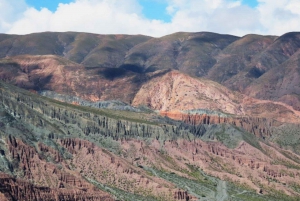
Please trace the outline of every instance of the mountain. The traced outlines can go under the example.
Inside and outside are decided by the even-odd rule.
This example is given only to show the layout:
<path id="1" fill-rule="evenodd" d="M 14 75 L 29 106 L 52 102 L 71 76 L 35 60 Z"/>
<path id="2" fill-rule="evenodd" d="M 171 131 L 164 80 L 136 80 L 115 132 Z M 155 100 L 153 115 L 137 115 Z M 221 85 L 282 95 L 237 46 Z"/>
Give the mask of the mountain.
<path id="1" fill-rule="evenodd" d="M 278 100 L 286 103 L 293 106 L 295 109 L 300 110 L 300 100 L 299 93 L 300 88 L 299 82 L 300 56 L 300 52 L 299 50 L 291 56 L 288 60 L 284 62 L 280 65 L 273 68 L 267 72 L 254 82 L 249 85 L 245 90 L 245 93 L 250 95 L 250 96 L 273 100 Z"/>
<path id="2" fill-rule="evenodd" d="M 0 60 L 0 78 L 8 82 L 16 85 L 20 87 L 38 92 L 49 91 L 55 92 L 54 98 L 62 94 L 74 97 L 79 97 L 84 100 L 93 101 L 120 100 L 137 107 L 144 106 L 161 111 L 168 111 L 177 110 L 182 111 L 202 109 L 213 110 L 231 114 L 273 118 L 291 122 L 297 122 L 299 116 L 298 112 L 286 105 L 281 103 L 274 103 L 266 101 L 260 101 L 230 90 L 223 86 L 215 82 L 206 79 L 198 78 L 193 78 L 178 71 L 166 70 L 151 72 L 143 74 L 134 72 L 120 68 L 108 68 L 100 67 L 96 68 L 86 67 L 61 57 L 50 55 L 39 56 L 23 55 L 19 56 L 11 57 Z M 277 110 L 267 109 L 274 106 Z"/>
<path id="3" fill-rule="evenodd" d="M 241 37 L 207 32 L 191 33 L 180 32 L 158 38 L 139 35 L 104 35 L 72 32 L 60 33 L 45 32 L 26 35 L 14 35 L 0 34 L 0 200 L 108 200 L 174 201 L 181 200 L 297 200 L 300 195 L 299 179 L 300 159 L 300 103 L 299 78 L 300 34 L 296 32 L 288 33 L 281 36 L 264 36 L 251 34 Z"/>
<path id="4" fill-rule="evenodd" d="M 231 89 L 259 99 L 279 101 L 291 105 L 295 109 L 299 109 L 300 104 L 297 89 L 291 89 L 300 84 L 296 80 L 292 82 L 285 82 L 284 87 L 288 89 L 278 94 L 274 94 L 272 87 L 276 88 L 281 84 L 281 80 L 272 72 L 284 69 L 288 72 L 292 67 L 296 73 L 299 65 L 296 61 L 296 56 L 300 46 L 300 34 L 296 32 L 287 33 L 281 36 L 264 36 L 251 34 L 241 37 L 206 32 L 192 33 L 179 32 L 159 38 L 155 38 L 139 35 L 132 36 L 128 35 L 103 35 L 71 32 L 61 33 L 46 32 L 44 33 L 36 33 L 23 36 L 0 34 L 0 58 L 13 58 L 20 55 L 55 55 L 66 59 L 81 65 L 87 68 L 111 68 L 119 70 L 104 70 L 109 72 L 104 74 L 112 74 L 114 78 L 125 72 L 131 72 L 137 74 L 142 74 L 159 70 L 170 69 L 177 70 L 191 76 L 202 77 L 215 81 Z M 264 83 L 264 91 L 259 94 L 255 85 L 262 85 L 258 83 Z M 124 99 L 117 97 L 129 103 L 132 98 L 128 97 Z M 285 80 L 291 79 L 288 74 L 286 76 Z M 97 73 L 94 69 L 88 72 Z M 267 76 L 269 81 L 264 81 Z"/>
<path id="5" fill-rule="evenodd" d="M 241 91 L 249 84 L 254 80 L 261 76 L 262 72 L 259 68 L 256 68 L 253 62 L 254 58 L 258 55 L 262 54 L 265 49 L 272 44 L 276 37 L 272 36 L 264 36 L 256 35 L 250 34 L 252 35 L 247 35 L 235 41 L 226 47 L 218 56 L 218 60 L 217 62 L 208 73 L 207 78 L 218 82 L 223 83 L 228 87 L 235 90 Z"/>
<path id="6" fill-rule="evenodd" d="M 201 76 L 205 75 L 207 72 L 216 62 L 215 56 L 224 48 L 239 37 L 228 35 L 223 35 L 206 32 L 201 33 L 177 33 L 162 37 L 149 40 L 132 48 L 125 57 L 124 64 L 129 67 L 134 71 L 141 72 L 149 72 L 161 69 L 170 68 L 179 70 L 190 75 Z"/>
<path id="7" fill-rule="evenodd" d="M 250 61 L 247 68 L 224 82 L 225 86 L 235 90 L 238 90 L 250 96 L 262 99 L 269 99 L 283 102 L 292 106 L 296 109 L 299 109 L 299 100 L 297 96 L 295 96 L 297 89 L 290 90 L 300 84 L 296 81 L 286 81 L 282 84 L 282 80 L 290 80 L 292 75 L 283 72 L 290 71 L 297 74 L 297 69 L 299 65 L 297 62 L 297 58 L 299 53 L 300 43 L 300 33 L 287 33 L 282 36 L 274 38 L 275 40 L 260 52 L 256 50 L 255 54 Z M 280 93 L 274 92 L 275 91 L 280 91 Z M 261 40 L 260 44 L 263 44 Z M 259 45 L 255 46 L 259 48 Z M 258 84 L 260 88 L 257 88 Z M 281 88 L 285 87 L 285 89 Z"/>
<path id="8" fill-rule="evenodd" d="M 153 109 L 163 112 L 181 111 L 185 113 L 191 112 L 196 114 L 198 109 L 202 109 L 241 116 L 245 116 L 274 119 L 284 122 L 299 122 L 300 112 L 295 110 L 288 105 L 279 102 L 263 101 L 246 96 L 236 92 L 234 92 L 219 84 L 210 80 L 199 78 L 194 78 L 176 71 L 171 71 L 163 75 L 151 79 L 144 84 L 137 93 L 132 103 L 133 106 L 145 105 Z"/>
<path id="9" fill-rule="evenodd" d="M 140 43 L 144 42 L 150 39 L 150 37 L 139 35 L 140 36 L 118 35 L 103 35 L 84 33 L 66 32 L 68 33 L 58 33 L 47 32 L 43 33 L 35 33 L 23 36 L 0 34 L 0 57 L 23 55 L 25 54 L 34 55 L 55 55 L 67 58 L 68 59 L 77 63 L 81 63 L 90 67 L 98 66 L 107 67 L 118 67 L 129 49 Z"/>
<path id="10" fill-rule="evenodd" d="M 74 96 L 78 96 L 84 99 L 95 101 L 102 100 L 115 100 L 119 99 L 130 103 L 130 101 L 137 90 L 141 82 L 145 79 L 145 75 L 138 74 L 127 70 L 121 69 L 99 67 L 95 68 L 91 67 L 86 67 L 61 57 L 54 55 L 33 55 L 21 55 L 23 56 L 8 57 L 0 60 L 0 75 L 1 79 L 23 88 L 37 91 L 50 90 L 62 94 L 66 94 Z M 125 93 L 120 93 L 121 90 Z"/>

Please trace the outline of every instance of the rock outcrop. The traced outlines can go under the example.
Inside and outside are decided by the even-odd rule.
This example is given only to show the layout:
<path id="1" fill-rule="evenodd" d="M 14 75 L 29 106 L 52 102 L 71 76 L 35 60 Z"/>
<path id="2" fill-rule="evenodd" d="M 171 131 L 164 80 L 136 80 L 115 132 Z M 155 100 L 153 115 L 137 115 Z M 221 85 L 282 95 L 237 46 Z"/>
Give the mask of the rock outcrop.
<path id="1" fill-rule="evenodd" d="M 176 111 L 175 112 L 169 111 L 171 112 L 161 112 L 160 114 L 164 116 L 170 117 L 170 118 L 182 121 L 188 124 L 195 125 L 208 124 L 206 125 L 221 124 L 230 124 L 243 129 L 250 133 L 252 133 L 257 136 L 260 137 L 266 137 L 271 136 L 271 130 L 272 126 L 277 124 L 280 123 L 274 120 L 270 120 L 265 118 L 253 117 L 241 117 L 229 115 L 221 114 L 222 115 L 208 114 L 192 114 L 184 113 Z"/>
<path id="2" fill-rule="evenodd" d="M 0 83 L 0 166 L 5 178 L 1 184 L 9 191 L 0 190 L 0 195 L 6 199 L 17 198 L 24 195 L 29 199 L 35 196 L 42 199 L 48 200 L 61 198 L 72 200 L 76 199 L 97 200 L 101 197 L 132 200 L 144 199 L 179 200 L 196 200 L 206 195 L 207 199 L 214 199 L 220 179 L 228 181 L 247 186 L 249 196 L 256 197 L 255 192 L 262 190 L 264 197 L 278 192 L 291 196 L 298 196 L 297 190 L 290 187 L 299 182 L 300 176 L 297 170 L 300 166 L 300 157 L 295 153 L 286 150 L 271 141 L 275 136 L 273 130 L 285 124 L 261 118 L 240 117 L 219 112 L 210 112 L 195 114 L 174 113 L 174 119 L 178 117 L 185 122 L 160 117 L 153 113 L 135 113 L 127 112 L 123 115 L 114 111 L 102 110 L 83 107 L 52 100 L 6 84 Z M 237 196 L 247 188 L 232 186 L 228 190 L 228 197 Z M 267 188 L 270 182 L 273 189 Z M 238 189 L 236 193 L 231 189 Z"/>
<path id="3" fill-rule="evenodd" d="M 177 200 L 192 201 L 193 199 L 193 197 L 189 195 L 187 191 L 183 191 L 179 190 L 180 191 L 176 191 L 174 194 L 174 199 Z"/>
<path id="4" fill-rule="evenodd" d="M 36 186 L 27 181 L 22 180 L 14 178 L 6 174 L 0 173 L 0 191 L 4 197 L 3 201 L 8 200 L 28 201 L 29 200 L 58 201 L 64 200 L 67 201 L 83 201 L 81 200 L 90 201 L 114 201 L 114 199 L 106 193 L 99 191 L 90 189 L 88 190 L 81 190 L 57 188 L 56 189 L 47 187 L 40 186 Z"/>

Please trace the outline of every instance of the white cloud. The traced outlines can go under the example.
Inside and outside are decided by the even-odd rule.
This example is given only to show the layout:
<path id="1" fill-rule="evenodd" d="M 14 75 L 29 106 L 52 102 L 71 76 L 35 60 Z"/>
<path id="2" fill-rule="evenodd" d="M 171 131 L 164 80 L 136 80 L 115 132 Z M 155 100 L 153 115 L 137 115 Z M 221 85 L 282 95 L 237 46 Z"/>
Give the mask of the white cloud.
<path id="1" fill-rule="evenodd" d="M 133 34 L 160 35 L 165 25 L 162 21 L 154 20 L 150 20 L 143 17 L 142 8 L 136 0 L 127 0 L 122 3 L 118 0 L 77 0 L 76 2 L 65 4 L 60 4 L 55 12 L 52 12 L 45 8 L 41 10 L 37 10 L 33 8 L 28 8 L 24 10 L 22 18 L 12 23 L 11 28 L 7 30 L 7 33 L 15 33 L 24 34 L 33 32 L 50 31 L 74 31 L 89 32 L 105 34 L 113 34 L 118 33 Z"/>
<path id="2" fill-rule="evenodd" d="M 251 33 L 281 35 L 286 32 L 300 30 L 300 0 L 282 0 L 278 1 L 270 0 L 259 0 L 259 4 L 255 9 L 242 4 L 242 0 L 165 0 L 168 4 L 166 11 L 170 14 L 172 18 L 171 22 L 167 23 L 159 20 L 154 20 L 148 19 L 143 16 L 142 9 L 137 0 L 76 0 L 75 2 L 67 4 L 60 4 L 54 13 L 45 8 L 38 10 L 26 5 L 24 0 L 0 0 L 0 31 L 8 33 L 23 34 L 46 31 L 71 31 L 90 32 L 104 34 L 141 34 L 155 36 L 160 36 L 179 31 L 187 31 L 191 32 L 208 31 L 238 35 L 242 35 Z"/>
<path id="3" fill-rule="evenodd" d="M 258 20 L 259 12 L 247 6 L 242 5 L 240 1 L 226 0 L 206 0 L 202 1 L 196 0 L 169 0 L 171 7 L 178 9 L 173 15 L 172 26 L 176 31 L 180 31 L 180 28 L 185 31 L 208 31 L 224 33 L 240 35 L 243 35 L 253 31 L 254 30 L 258 30 L 260 26 L 259 19 Z"/>
<path id="4" fill-rule="evenodd" d="M 24 0 L 19 0 L 15 1 L 9 0 L 0 0 L 0 32 L 4 32 L 8 30 L 12 26 L 12 22 L 13 23 L 22 16 L 22 12 L 27 8 L 26 4 Z"/>
<path id="5" fill-rule="evenodd" d="M 299 31 L 300 29 L 300 9 L 298 9 L 300 6 L 300 1 L 298 0 L 282 0 L 278 1 L 270 0 L 259 0 L 259 4 L 258 8 L 257 8 L 260 14 L 260 21 L 262 25 L 263 29 L 263 33 L 278 35 L 280 35 L 287 32 L 294 31 Z"/>

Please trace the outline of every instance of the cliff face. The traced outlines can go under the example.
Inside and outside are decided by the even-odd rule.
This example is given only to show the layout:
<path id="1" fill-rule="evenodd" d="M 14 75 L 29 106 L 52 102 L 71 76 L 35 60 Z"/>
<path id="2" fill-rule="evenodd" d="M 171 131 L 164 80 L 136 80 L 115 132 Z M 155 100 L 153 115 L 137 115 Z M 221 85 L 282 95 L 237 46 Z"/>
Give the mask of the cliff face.
<path id="1" fill-rule="evenodd" d="M 271 136 L 271 129 L 273 125 L 280 124 L 280 123 L 274 120 L 266 119 L 266 118 L 244 117 L 240 117 L 228 116 L 224 115 L 222 116 L 211 114 L 186 114 L 179 112 L 161 112 L 161 115 L 169 117 L 173 119 L 179 120 L 192 125 L 198 125 L 205 124 L 203 125 L 225 124 L 230 124 L 238 127 L 244 129 L 244 130 L 257 136 L 258 137 L 266 137 Z"/>

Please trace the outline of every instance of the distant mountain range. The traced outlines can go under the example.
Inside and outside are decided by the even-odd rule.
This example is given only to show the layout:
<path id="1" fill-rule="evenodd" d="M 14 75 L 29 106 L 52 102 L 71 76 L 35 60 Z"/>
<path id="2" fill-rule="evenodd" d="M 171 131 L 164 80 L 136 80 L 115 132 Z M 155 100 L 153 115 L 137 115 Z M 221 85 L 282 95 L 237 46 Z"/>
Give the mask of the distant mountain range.
<path id="1" fill-rule="evenodd" d="M 20 55 L 56 55 L 51 58 L 62 65 L 69 66 L 81 66 L 84 73 L 92 72 L 93 76 L 97 71 L 108 79 L 117 79 L 128 74 L 139 78 L 146 73 L 164 69 L 173 69 L 194 77 L 201 77 L 215 81 L 231 89 L 258 99 L 265 99 L 284 102 L 298 110 L 300 109 L 300 95 L 299 63 L 300 33 L 296 32 L 288 33 L 281 36 L 271 36 L 249 35 L 242 37 L 205 32 L 195 33 L 177 33 L 159 38 L 155 38 L 139 35 L 134 36 L 126 35 L 102 35 L 70 32 L 64 33 L 55 33 L 47 32 L 21 36 L 0 34 L 0 47 L 1 69 L 5 68 L 8 62 L 15 63 L 21 66 L 25 58 L 14 57 Z M 32 88 L 43 90 L 43 86 L 33 83 Z M 1 78 L 6 79 L 6 73 L 1 70 Z M 110 99 L 103 95 L 99 95 L 99 99 Z M 131 101 L 130 97 L 122 98 L 122 100 Z M 32 59 L 42 60 L 42 57 L 32 57 Z M 47 78 L 49 82 L 56 78 L 54 74 L 52 79 Z M 49 65 L 45 62 L 44 66 Z"/>
<path id="2" fill-rule="evenodd" d="M 206 32 L 192 33 L 176 33 L 159 38 L 137 35 L 105 35 L 70 32 L 60 33 L 46 32 L 26 35 L 14 35 L 0 34 L 0 200 L 66 200 L 70 201 L 119 200 L 163 201 L 233 200 L 297 200 L 300 195 L 300 47 L 300 31 L 277 36 L 248 35 L 241 37 Z"/>

